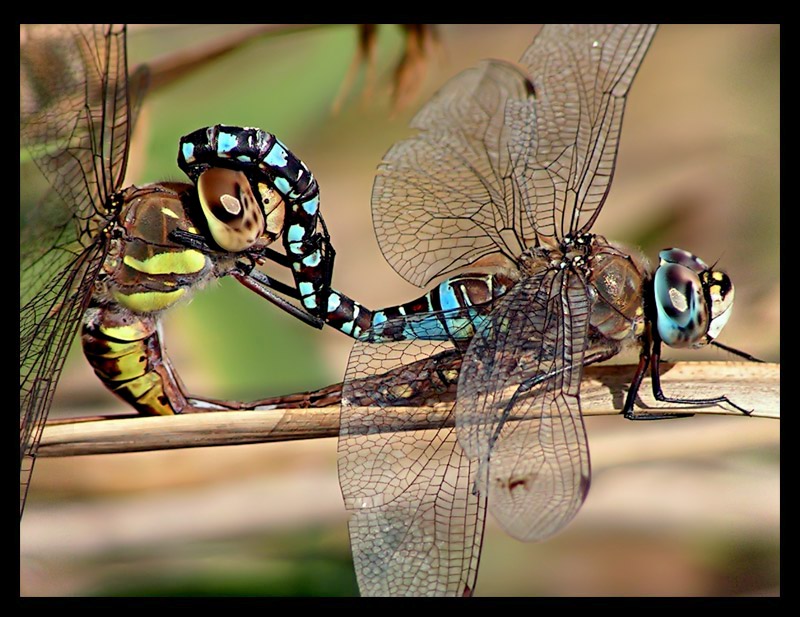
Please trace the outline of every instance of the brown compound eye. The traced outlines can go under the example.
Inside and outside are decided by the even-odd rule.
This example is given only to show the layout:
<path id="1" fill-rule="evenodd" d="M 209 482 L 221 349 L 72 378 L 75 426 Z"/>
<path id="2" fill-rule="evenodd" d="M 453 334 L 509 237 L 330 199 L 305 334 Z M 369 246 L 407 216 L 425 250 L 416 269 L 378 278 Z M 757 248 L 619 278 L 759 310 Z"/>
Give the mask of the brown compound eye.
<path id="1" fill-rule="evenodd" d="M 226 251 L 237 252 L 245 250 L 254 244 L 264 231 L 264 215 L 244 173 L 224 168 L 209 168 L 201 174 L 197 184 L 200 203 L 211 234 L 215 242 Z"/>

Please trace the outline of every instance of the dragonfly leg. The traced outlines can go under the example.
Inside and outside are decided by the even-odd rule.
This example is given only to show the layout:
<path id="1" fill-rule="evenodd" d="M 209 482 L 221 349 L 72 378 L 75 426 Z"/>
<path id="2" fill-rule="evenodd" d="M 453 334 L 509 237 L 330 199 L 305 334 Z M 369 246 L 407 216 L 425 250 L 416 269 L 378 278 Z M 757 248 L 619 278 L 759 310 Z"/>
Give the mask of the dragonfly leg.
<path id="1" fill-rule="evenodd" d="M 318 219 L 322 231 L 315 238 L 318 250 L 322 253 L 322 278 L 325 286 L 328 290 L 332 283 L 333 268 L 336 252 L 330 240 L 330 235 L 325 224 L 323 217 L 320 215 Z"/>
<path id="2" fill-rule="evenodd" d="M 630 420 L 650 420 L 669 419 L 694 416 L 691 412 L 681 413 L 639 412 L 634 409 L 635 397 L 641 384 L 648 365 L 650 366 L 653 397 L 658 401 L 683 405 L 698 406 L 727 404 L 745 415 L 751 415 L 752 411 L 743 408 L 735 404 L 726 396 L 698 399 L 671 397 L 665 395 L 662 388 L 660 378 L 661 341 L 657 334 L 652 339 L 652 353 L 650 349 L 650 343 L 645 340 L 637 371 L 628 392 L 623 410 L 623 416 Z"/>
<path id="3" fill-rule="evenodd" d="M 653 346 L 653 355 L 651 365 L 651 370 L 653 394 L 657 401 L 681 404 L 692 405 L 715 405 L 727 404 L 734 408 L 745 415 L 750 416 L 753 410 L 747 410 L 733 403 L 728 397 L 724 396 L 700 399 L 689 399 L 669 397 L 664 394 L 661 386 L 659 369 L 661 340 L 656 335 Z"/>
<path id="4" fill-rule="evenodd" d="M 324 323 L 321 319 L 294 305 L 275 293 L 275 291 L 293 298 L 300 298 L 297 290 L 251 267 L 232 274 L 234 278 L 243 285 L 263 298 L 269 301 L 279 308 L 309 325 L 318 329 L 322 328 Z"/>
<path id="5" fill-rule="evenodd" d="M 694 413 L 667 413 L 643 410 L 637 411 L 635 407 L 635 400 L 649 365 L 650 366 L 653 391 L 655 398 L 660 401 L 677 402 L 662 398 L 658 398 L 664 396 L 661 391 L 659 369 L 658 365 L 660 354 L 655 352 L 651 353 L 650 342 L 647 336 L 643 342 L 639 361 L 636 372 L 627 393 L 622 413 L 624 418 L 638 421 L 671 419 L 694 416 Z"/>

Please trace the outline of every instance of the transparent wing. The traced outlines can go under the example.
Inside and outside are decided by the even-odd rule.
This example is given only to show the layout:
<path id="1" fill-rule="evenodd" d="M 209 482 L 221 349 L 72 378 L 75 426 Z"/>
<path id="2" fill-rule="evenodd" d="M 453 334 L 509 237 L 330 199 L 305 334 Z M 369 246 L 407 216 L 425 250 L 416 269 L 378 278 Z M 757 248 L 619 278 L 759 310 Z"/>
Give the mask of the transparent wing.
<path id="1" fill-rule="evenodd" d="M 23 507 L 35 453 L 63 362 L 100 266 L 105 248 L 105 237 L 100 233 L 110 214 L 105 210 L 109 196 L 117 190 L 124 176 L 128 139 L 128 112 L 126 86 L 125 27 L 117 25 L 46 25 L 38 27 L 20 26 L 20 140 L 21 150 L 20 255 L 20 515 Z M 34 196 L 49 186 L 51 190 L 41 199 Z"/>
<path id="2" fill-rule="evenodd" d="M 518 181 L 533 224 L 540 235 L 562 239 L 566 233 L 583 233 L 590 229 L 607 196 L 613 175 L 627 93 L 655 33 L 656 25 L 549 25 L 543 28 L 520 60 L 528 69 L 535 90 L 536 106 L 534 140 L 528 156 L 521 159 L 526 165 L 517 168 Z"/>
<path id="3" fill-rule="evenodd" d="M 378 169 L 372 192 L 373 221 L 379 244 L 386 258 L 399 274 L 414 284 L 424 286 L 433 279 L 473 262 L 486 254 L 501 251 L 513 259 L 533 233 L 523 212 L 513 180 L 513 169 L 521 163 L 513 157 L 509 147 L 516 129 L 505 122 L 505 108 L 512 99 L 533 114 L 532 85 L 519 70 L 506 63 L 490 61 L 463 72 L 448 82 L 414 118 L 410 126 L 422 131 L 413 137 L 397 143 L 387 153 Z"/>
<path id="4" fill-rule="evenodd" d="M 527 246 L 545 243 L 553 245 L 568 232 L 587 231 L 600 211 L 612 178 L 626 93 L 655 31 L 655 26 L 577 26 L 545 26 L 521 59 L 529 75 L 504 62 L 490 61 L 459 74 L 444 86 L 411 122 L 420 133 L 393 146 L 385 156 L 372 189 L 373 220 L 380 247 L 394 269 L 409 281 L 422 287 L 433 279 L 473 263 L 489 253 L 500 252 L 513 259 Z"/>
<path id="5" fill-rule="evenodd" d="M 339 448 L 339 477 L 346 507 L 350 514 L 349 530 L 354 563 L 362 596 L 459 596 L 472 594 L 477 574 L 485 513 L 485 498 L 472 492 L 475 480 L 475 467 L 464 457 L 456 439 L 452 407 L 461 355 L 450 342 L 402 341 L 387 343 L 370 343 L 363 340 L 356 343 L 350 357 L 343 394 Z M 402 331 L 407 318 L 384 323 Z M 443 398 L 433 409 L 417 407 Z"/>
<path id="6" fill-rule="evenodd" d="M 469 458 L 478 465 L 476 487 L 479 493 L 488 496 L 490 510 L 505 529 L 513 536 L 523 540 L 542 539 L 558 531 L 577 513 L 589 489 L 590 465 L 586 435 L 580 408 L 579 392 L 583 366 L 586 356 L 590 300 L 581 278 L 567 269 L 552 269 L 537 274 L 519 283 L 498 302 L 488 321 L 475 335 L 466 354 L 459 380 L 456 414 L 459 443 Z"/>
<path id="7" fill-rule="evenodd" d="M 66 355 L 75 334 L 75 330 L 91 293 L 92 284 L 102 263 L 103 246 L 98 244 L 71 258 L 69 249 L 54 248 L 41 267 L 63 264 L 32 299 L 20 307 L 20 517 L 23 510 L 32 471 L 34 457 Z M 21 285 L 26 282 L 23 275 Z"/>
<path id="8" fill-rule="evenodd" d="M 20 70 L 20 145 L 27 151 L 73 215 L 85 220 L 97 214 L 101 215 L 111 193 L 121 186 L 127 160 L 129 129 L 127 83 L 126 28 L 122 25 L 49 25 L 37 27 L 21 25 Z"/>

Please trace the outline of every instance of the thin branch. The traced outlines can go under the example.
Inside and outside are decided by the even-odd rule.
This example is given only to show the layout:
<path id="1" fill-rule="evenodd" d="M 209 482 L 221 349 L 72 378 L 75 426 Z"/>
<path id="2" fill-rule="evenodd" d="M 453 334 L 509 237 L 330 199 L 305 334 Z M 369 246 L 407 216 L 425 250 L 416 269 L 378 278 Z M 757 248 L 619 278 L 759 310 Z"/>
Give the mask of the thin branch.
<path id="1" fill-rule="evenodd" d="M 246 27 L 210 40 L 206 40 L 195 46 L 167 53 L 151 60 L 146 64 L 150 74 L 150 89 L 154 91 L 170 85 L 179 79 L 211 61 L 246 45 L 255 39 L 268 34 L 272 35 L 288 33 L 315 27 L 315 24 L 259 24 Z"/>
<path id="2" fill-rule="evenodd" d="M 134 100 L 139 99 L 145 88 L 153 92 L 170 85 L 199 68 L 218 58 L 244 47 L 254 40 L 266 36 L 282 35 L 323 26 L 327 24 L 257 24 L 244 27 L 217 37 L 204 40 L 195 45 L 166 53 L 134 68 L 130 75 L 147 72 L 147 80 L 140 83 L 134 79 L 130 85 L 134 90 Z M 399 24 L 405 34 L 405 49 L 394 70 L 392 97 L 395 111 L 399 111 L 409 104 L 418 93 L 424 80 L 430 56 L 438 42 L 438 32 L 433 24 Z M 338 112 L 362 64 L 367 66 L 367 84 L 364 94 L 365 100 L 369 98 L 370 76 L 374 71 L 377 31 L 374 24 L 359 24 L 359 47 L 333 105 L 333 113 Z M 136 30 L 161 26 L 135 26 Z"/>
<path id="3" fill-rule="evenodd" d="M 260 400 L 261 409 L 202 413 L 168 417 L 150 417 L 82 419 L 50 423 L 45 428 L 38 452 L 41 457 L 69 456 L 296 440 L 338 436 L 339 427 L 339 396 L 341 385 L 337 384 L 311 393 Z M 662 369 L 662 383 L 665 393 L 680 392 L 681 397 L 700 398 L 722 392 L 738 404 L 753 411 L 753 417 L 780 418 L 780 364 L 704 362 L 682 362 L 673 365 L 665 364 Z M 589 367 L 585 371 L 581 394 L 583 415 L 619 415 L 634 367 L 621 365 Z M 451 421 L 452 400 L 429 401 L 425 405 L 395 408 L 402 427 L 395 430 L 414 430 L 438 428 Z M 686 407 L 677 407 L 655 402 L 649 389 L 649 381 L 645 379 L 636 408 L 686 413 Z M 743 415 L 739 412 L 719 406 L 691 408 L 697 414 Z"/>

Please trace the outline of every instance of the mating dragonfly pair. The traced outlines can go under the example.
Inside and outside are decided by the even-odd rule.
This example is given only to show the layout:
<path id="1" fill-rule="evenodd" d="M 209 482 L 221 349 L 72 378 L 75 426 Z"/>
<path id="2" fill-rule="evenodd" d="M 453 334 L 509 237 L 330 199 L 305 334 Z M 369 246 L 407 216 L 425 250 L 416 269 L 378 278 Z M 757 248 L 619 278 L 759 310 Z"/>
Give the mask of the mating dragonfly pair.
<path id="1" fill-rule="evenodd" d="M 362 593 L 372 595 L 469 595 L 474 588 L 487 506 L 507 532 L 526 541 L 548 537 L 570 522 L 584 501 L 590 482 L 588 446 L 579 404 L 583 366 L 613 357 L 631 343 L 640 347 L 640 361 L 622 412 L 635 419 L 634 396 L 649 369 L 657 399 L 686 404 L 724 403 L 747 413 L 723 396 L 702 400 L 670 399 L 660 392 L 658 366 L 662 342 L 682 348 L 712 344 L 731 314 L 733 287 L 727 276 L 679 248 L 663 251 L 654 274 L 638 254 L 591 232 L 611 186 L 626 95 L 655 32 L 655 26 L 545 27 L 520 59 L 526 70 L 492 60 L 453 78 L 413 119 L 418 135 L 395 145 L 385 156 L 373 188 L 373 218 L 381 250 L 398 273 L 420 287 L 445 278 L 418 300 L 373 312 L 331 287 L 335 253 L 320 211 L 319 187 L 308 168 L 278 139 L 262 130 L 220 125 L 197 130 L 181 139 L 177 161 L 191 181 L 122 188 L 136 97 L 143 91 L 144 75 L 127 73 L 124 26 L 54 27 L 28 31 L 21 52 L 21 141 L 53 189 L 37 208 L 21 213 L 20 356 L 21 513 L 36 451 L 68 346 L 79 324 L 85 355 L 105 385 L 142 413 L 165 414 L 248 408 L 247 404 L 198 398 L 187 394 L 162 349 L 157 325 L 160 314 L 211 279 L 230 275 L 266 299 L 316 327 L 327 324 L 356 339 L 342 392 L 339 474 L 350 523 L 353 556 Z M 421 429 L 403 415 L 411 404 L 443 390 L 456 390 L 456 401 L 440 421 Z M 294 286 L 275 281 L 255 268 L 269 259 L 290 269 Z M 44 49 L 60 58 L 58 74 L 43 60 Z M 271 248 L 280 239 L 283 253 Z"/>

